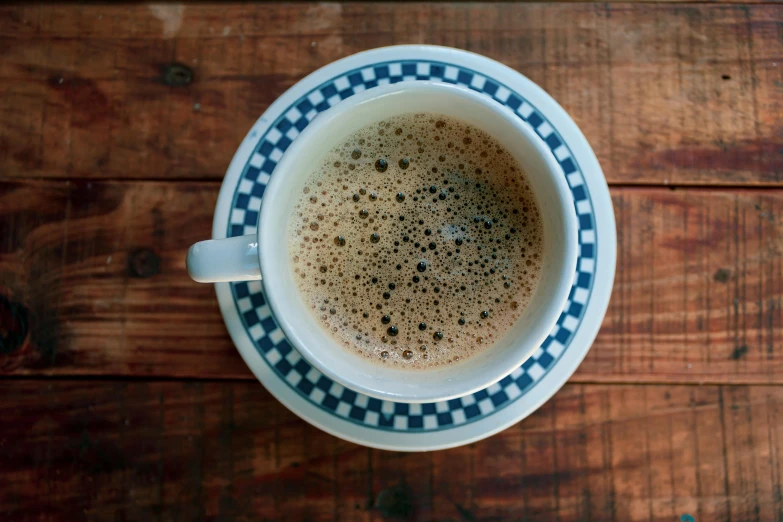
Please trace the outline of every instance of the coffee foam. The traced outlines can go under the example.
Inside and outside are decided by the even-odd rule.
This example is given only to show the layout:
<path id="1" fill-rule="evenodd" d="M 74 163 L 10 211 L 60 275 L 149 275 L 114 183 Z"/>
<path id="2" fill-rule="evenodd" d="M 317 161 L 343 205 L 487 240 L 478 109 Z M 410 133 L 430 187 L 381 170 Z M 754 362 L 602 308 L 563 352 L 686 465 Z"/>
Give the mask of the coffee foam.
<path id="1" fill-rule="evenodd" d="M 401 115 L 369 125 L 342 141 L 313 172 L 288 223 L 289 257 L 300 295 L 325 328 L 347 349 L 381 364 L 414 369 L 427 369 L 464 360 L 490 347 L 508 331 L 523 312 L 538 284 L 543 239 L 540 212 L 525 175 L 517 161 L 489 135 L 456 119 L 427 113 Z"/>

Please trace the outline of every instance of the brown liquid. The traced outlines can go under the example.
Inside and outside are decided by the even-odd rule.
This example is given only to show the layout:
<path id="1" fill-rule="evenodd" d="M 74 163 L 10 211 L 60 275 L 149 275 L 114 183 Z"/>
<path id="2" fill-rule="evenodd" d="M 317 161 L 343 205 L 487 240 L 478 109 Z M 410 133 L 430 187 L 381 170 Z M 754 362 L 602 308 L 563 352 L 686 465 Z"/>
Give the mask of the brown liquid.
<path id="1" fill-rule="evenodd" d="M 520 165 L 492 137 L 458 120 L 432 114 L 406 114 L 366 126 L 333 149 L 313 172 L 288 223 L 289 255 L 301 296 L 326 329 L 349 350 L 383 364 L 424 370 L 465 359 L 490 348 L 515 323 L 529 302 L 539 278 L 543 237 L 539 210 Z"/>

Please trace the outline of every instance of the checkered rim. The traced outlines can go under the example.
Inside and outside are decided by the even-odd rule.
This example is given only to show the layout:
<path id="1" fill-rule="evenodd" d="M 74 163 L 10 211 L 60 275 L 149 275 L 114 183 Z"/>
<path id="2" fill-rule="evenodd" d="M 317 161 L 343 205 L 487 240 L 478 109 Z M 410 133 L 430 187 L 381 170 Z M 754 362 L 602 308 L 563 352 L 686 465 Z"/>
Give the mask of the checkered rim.
<path id="1" fill-rule="evenodd" d="M 539 110 L 510 88 L 480 73 L 461 66 L 433 61 L 404 60 L 373 64 L 341 74 L 313 89 L 279 114 L 274 122 L 259 139 L 245 165 L 232 202 L 227 236 L 255 234 L 263 192 L 278 162 L 291 143 L 316 115 L 358 92 L 380 85 L 404 81 L 427 80 L 462 85 L 484 94 L 512 109 L 518 116 L 531 125 L 549 147 L 560 165 L 571 189 L 578 218 L 580 250 L 571 290 L 563 310 L 555 326 L 540 347 L 522 366 L 498 382 L 476 393 L 451 400 L 424 404 L 410 404 L 379 400 L 351 390 L 325 376 L 310 364 L 288 342 L 272 314 L 258 281 L 231 283 L 235 304 L 244 327 L 259 354 L 283 381 L 312 404 L 338 417 L 365 427 L 393 431 L 428 432 L 446 429 L 477 421 L 506 407 L 527 393 L 552 369 L 568 347 L 581 321 L 592 290 L 597 252 L 595 221 L 590 194 L 576 160 L 558 132 Z"/>

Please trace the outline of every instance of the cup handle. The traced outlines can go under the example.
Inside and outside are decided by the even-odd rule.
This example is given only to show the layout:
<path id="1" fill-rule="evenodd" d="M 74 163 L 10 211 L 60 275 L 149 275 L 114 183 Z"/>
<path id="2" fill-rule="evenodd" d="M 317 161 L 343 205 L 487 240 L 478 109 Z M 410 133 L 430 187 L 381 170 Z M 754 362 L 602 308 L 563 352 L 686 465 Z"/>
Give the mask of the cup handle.
<path id="1" fill-rule="evenodd" d="M 187 255 L 187 268 L 190 276 L 195 282 L 208 283 L 256 280 L 261 280 L 259 263 L 257 239 L 257 235 L 246 235 L 231 238 L 201 241 L 191 246 Z"/>

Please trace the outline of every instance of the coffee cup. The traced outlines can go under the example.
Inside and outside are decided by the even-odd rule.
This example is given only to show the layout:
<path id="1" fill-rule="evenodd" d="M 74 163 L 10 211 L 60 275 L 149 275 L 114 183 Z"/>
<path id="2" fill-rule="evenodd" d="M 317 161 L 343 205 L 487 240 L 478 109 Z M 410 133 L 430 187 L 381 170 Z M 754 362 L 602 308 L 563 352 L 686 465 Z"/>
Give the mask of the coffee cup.
<path id="1" fill-rule="evenodd" d="M 221 282 L 261 280 L 267 301 L 279 325 L 293 347 L 325 375 L 349 388 L 373 397 L 400 402 L 432 402 L 462 396 L 482 389 L 498 381 L 518 367 L 538 348 L 555 325 L 567 299 L 574 278 L 578 245 L 578 230 L 573 199 L 561 168 L 546 145 L 530 126 L 507 108 L 484 95 L 456 85 L 414 81 L 381 86 L 356 94 L 318 115 L 291 144 L 276 167 L 263 196 L 256 234 L 199 242 L 191 247 L 187 256 L 187 267 L 192 278 L 199 282 Z M 360 357 L 343 347 L 311 314 L 299 293 L 288 255 L 287 221 L 313 169 L 331 149 L 347 136 L 368 125 L 400 114 L 416 112 L 440 114 L 460 120 L 494 137 L 514 158 L 524 170 L 539 207 L 543 234 L 542 261 L 538 284 L 528 306 L 509 330 L 488 349 L 463 362 L 423 371 L 415 371 L 376 364 Z"/>

